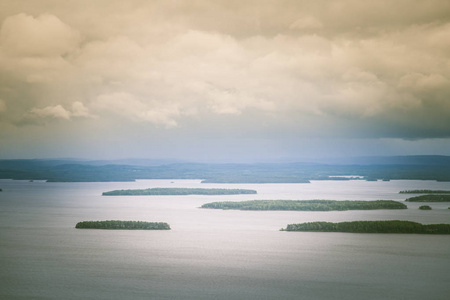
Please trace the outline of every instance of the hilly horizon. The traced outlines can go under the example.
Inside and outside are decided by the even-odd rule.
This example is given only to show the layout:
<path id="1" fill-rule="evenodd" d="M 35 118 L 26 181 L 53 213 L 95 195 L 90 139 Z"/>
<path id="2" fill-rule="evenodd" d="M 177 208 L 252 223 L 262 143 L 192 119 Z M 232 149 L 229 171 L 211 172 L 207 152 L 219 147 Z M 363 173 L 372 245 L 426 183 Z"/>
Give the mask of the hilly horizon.
<path id="1" fill-rule="evenodd" d="M 138 160 L 100 161 L 35 159 L 15 160 L 0 160 L 0 179 L 41 180 L 63 182 L 96 182 L 119 181 L 134 181 L 140 179 L 201 179 L 205 182 L 232 183 L 307 183 L 311 180 L 347 180 L 351 179 L 382 180 L 408 179 L 425 180 L 450 181 L 450 156 L 399 156 L 389 157 L 347 158 L 346 162 L 333 163 L 327 162 L 318 163 L 308 162 L 278 163 L 214 163 L 167 161 L 162 161 L 158 164 L 155 160 Z M 362 178 L 346 178 L 350 175 Z"/>

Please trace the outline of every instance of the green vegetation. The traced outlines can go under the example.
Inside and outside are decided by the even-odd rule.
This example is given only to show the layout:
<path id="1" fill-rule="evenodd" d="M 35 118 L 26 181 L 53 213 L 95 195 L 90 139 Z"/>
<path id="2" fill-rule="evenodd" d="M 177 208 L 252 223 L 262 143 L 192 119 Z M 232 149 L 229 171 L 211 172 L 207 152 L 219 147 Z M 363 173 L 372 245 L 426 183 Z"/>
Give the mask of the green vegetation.
<path id="1" fill-rule="evenodd" d="M 432 210 L 432 208 L 431 207 L 427 205 L 422 205 L 424 206 L 420 206 L 419 209 L 422 210 Z"/>
<path id="2" fill-rule="evenodd" d="M 80 229 L 106 229 L 127 230 L 170 230 L 170 226 L 166 223 L 160 222 L 154 222 L 132 221 L 106 220 L 108 221 L 86 221 L 80 222 L 76 224 L 75 228 Z"/>
<path id="3" fill-rule="evenodd" d="M 450 195 L 422 195 L 420 196 L 412 197 L 405 200 L 405 201 L 410 202 L 450 202 Z"/>
<path id="4" fill-rule="evenodd" d="M 289 224 L 286 229 L 281 229 L 287 231 L 333 232 L 364 233 L 404 233 L 427 234 L 450 234 L 450 224 L 436 224 L 424 225 L 419 223 L 407 221 L 394 220 L 390 221 L 359 221 L 335 223 L 327 222 L 315 222 L 296 224 Z"/>
<path id="5" fill-rule="evenodd" d="M 215 189 L 193 188 L 151 188 L 147 189 L 139 189 L 117 190 L 101 193 L 105 196 L 130 195 L 224 195 L 247 194 L 254 194 L 258 193 L 254 190 L 242 189 Z"/>
<path id="6" fill-rule="evenodd" d="M 399 202 L 388 200 L 364 201 L 352 201 L 346 200 L 342 201 L 330 200 L 250 200 L 252 201 L 230 202 L 232 201 L 222 202 L 215 202 L 204 204 L 200 208 L 224 209 L 243 210 L 274 210 L 279 211 L 283 210 L 298 211 L 328 211 L 335 210 L 339 211 L 350 210 L 362 210 L 385 209 L 405 209 L 408 207 L 404 204 Z"/>
<path id="7" fill-rule="evenodd" d="M 398 192 L 401 194 L 450 194 L 450 191 L 448 190 L 429 190 L 425 189 L 423 190 L 406 190 Z"/>

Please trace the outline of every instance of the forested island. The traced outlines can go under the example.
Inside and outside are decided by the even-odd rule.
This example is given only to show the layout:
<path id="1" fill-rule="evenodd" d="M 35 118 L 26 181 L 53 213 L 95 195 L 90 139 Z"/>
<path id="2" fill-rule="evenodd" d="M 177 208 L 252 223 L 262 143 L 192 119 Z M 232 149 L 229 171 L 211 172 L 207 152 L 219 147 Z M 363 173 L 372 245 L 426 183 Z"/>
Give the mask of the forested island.
<path id="1" fill-rule="evenodd" d="M 423 195 L 409 198 L 404 201 L 411 202 L 450 202 L 450 195 L 440 195 L 432 194 L 430 195 Z"/>
<path id="2" fill-rule="evenodd" d="M 107 196 L 116 196 L 131 195 L 135 196 L 146 195 L 225 195 L 248 194 L 255 194 L 258 192 L 256 190 L 242 189 L 222 189 L 214 188 L 210 189 L 200 188 L 150 188 L 148 189 L 138 189 L 116 190 L 107 192 L 103 192 L 102 195 Z"/>
<path id="3" fill-rule="evenodd" d="M 105 229 L 126 230 L 171 230 L 169 224 L 162 222 L 155 222 L 133 221 L 106 220 L 108 221 L 83 221 L 76 224 L 75 228 L 80 229 Z"/>
<path id="4" fill-rule="evenodd" d="M 320 232 L 335 232 L 358 233 L 402 233 L 425 234 L 450 234 L 450 224 L 436 224 L 424 225 L 419 223 L 408 221 L 393 220 L 391 221 L 358 221 L 334 223 L 328 222 L 313 222 L 297 224 L 291 224 L 287 225 L 286 229 L 282 229 L 282 231 L 297 231 Z"/>
<path id="5" fill-rule="evenodd" d="M 424 206 L 420 206 L 419 209 L 422 210 L 432 210 L 432 208 L 431 207 L 427 205 L 422 205 Z"/>
<path id="6" fill-rule="evenodd" d="M 422 190 L 406 190 L 398 192 L 401 194 L 450 194 L 450 191 L 448 190 L 430 190 L 424 189 Z"/>
<path id="7" fill-rule="evenodd" d="M 332 200 L 249 200 L 251 201 L 231 202 L 233 201 L 205 203 L 200 208 L 221 209 L 241 210 L 276 211 L 330 211 L 335 210 L 339 211 L 352 210 L 364 210 L 387 209 L 405 209 L 408 207 L 404 204 L 396 201 L 388 200 L 364 201 L 354 201 L 346 200 L 342 201 Z"/>

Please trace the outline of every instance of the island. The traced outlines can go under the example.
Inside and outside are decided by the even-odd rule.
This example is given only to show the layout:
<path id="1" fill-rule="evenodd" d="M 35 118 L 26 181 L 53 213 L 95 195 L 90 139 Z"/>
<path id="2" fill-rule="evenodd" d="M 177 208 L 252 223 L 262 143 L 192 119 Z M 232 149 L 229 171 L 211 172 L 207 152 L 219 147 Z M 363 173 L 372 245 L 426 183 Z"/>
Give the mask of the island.
<path id="1" fill-rule="evenodd" d="M 130 195 L 134 196 L 147 195 L 225 195 L 248 194 L 255 194 L 258 192 L 254 190 L 242 189 L 222 189 L 214 188 L 210 189 L 202 188 L 150 188 L 148 189 L 137 189 L 119 190 L 115 190 L 107 192 L 102 193 L 103 196 L 119 196 Z"/>
<path id="2" fill-rule="evenodd" d="M 398 192 L 401 194 L 450 194 L 450 191 L 448 190 L 429 190 L 426 189 L 422 190 L 405 190 Z"/>
<path id="3" fill-rule="evenodd" d="M 404 201 L 411 202 L 450 202 L 450 195 L 441 195 L 431 194 L 429 195 L 423 195 L 409 198 Z"/>
<path id="4" fill-rule="evenodd" d="M 83 221 L 76 224 L 75 228 L 80 229 L 104 229 L 125 230 L 171 230 L 169 224 L 162 222 L 155 222 L 133 221 L 105 220 L 107 221 Z"/>
<path id="5" fill-rule="evenodd" d="M 432 210 L 432 208 L 431 207 L 427 205 L 422 205 L 424 206 L 420 206 L 419 209 L 422 210 Z"/>
<path id="6" fill-rule="evenodd" d="M 424 225 L 416 222 L 396 220 L 391 220 L 389 221 L 358 221 L 334 223 L 328 222 L 312 222 L 296 224 L 291 224 L 287 225 L 286 229 L 282 229 L 282 231 L 296 231 L 319 232 L 334 232 L 357 233 L 401 233 L 424 234 L 450 234 L 450 224 L 434 224 Z"/>
<path id="7" fill-rule="evenodd" d="M 340 201 L 334 200 L 252 200 L 248 201 L 232 202 L 233 201 L 205 203 L 200 208 L 221 209 L 242 210 L 275 211 L 330 211 L 335 210 L 339 211 L 352 210 L 363 210 L 386 209 L 407 209 L 406 205 L 402 203 L 390 200 L 363 201 L 357 200 L 353 201 L 347 200 Z"/>

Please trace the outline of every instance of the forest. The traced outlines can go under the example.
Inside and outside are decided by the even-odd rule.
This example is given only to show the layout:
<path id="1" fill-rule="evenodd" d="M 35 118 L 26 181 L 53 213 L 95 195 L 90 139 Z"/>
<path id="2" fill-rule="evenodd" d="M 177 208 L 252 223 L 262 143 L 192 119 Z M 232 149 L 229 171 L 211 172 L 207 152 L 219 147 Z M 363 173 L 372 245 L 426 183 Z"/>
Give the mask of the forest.
<path id="1" fill-rule="evenodd" d="M 440 195 L 433 194 L 429 195 L 424 195 L 408 198 L 404 201 L 411 202 L 450 202 L 450 195 Z"/>
<path id="2" fill-rule="evenodd" d="M 295 231 L 330 232 L 364 233 L 403 233 L 426 234 L 450 234 L 450 224 L 434 224 L 424 225 L 416 222 L 395 220 L 388 221 L 358 221 L 334 223 L 328 222 L 312 222 L 296 224 L 291 224 L 287 225 L 286 229 L 282 229 L 282 231 Z"/>
<path id="3" fill-rule="evenodd" d="M 308 183 L 312 180 L 355 180 L 355 178 L 348 178 L 342 177 L 350 174 L 361 176 L 360 180 L 395 180 L 399 179 L 410 180 L 427 180 L 450 181 L 450 168 L 444 166 L 450 166 L 450 156 L 425 156 L 421 157 L 393 157 L 389 164 L 371 160 L 357 164 L 290 163 L 274 163 L 236 164 L 230 163 L 218 164 L 196 163 L 167 163 L 156 165 L 140 165 L 134 162 L 127 163 L 111 161 L 55 160 L 22 159 L 16 160 L 0 160 L 0 179 L 33 180 L 45 180 L 51 182 L 86 182 L 133 181 L 141 179 L 200 179 L 205 183 Z"/>
<path id="4" fill-rule="evenodd" d="M 431 207 L 427 205 L 422 205 L 424 206 L 420 206 L 419 209 L 422 210 L 432 210 L 432 208 Z"/>
<path id="5" fill-rule="evenodd" d="M 258 192 L 254 190 L 242 189 L 221 189 L 213 188 L 215 189 L 193 188 L 151 188 L 147 189 L 139 189 L 117 190 L 107 192 L 103 192 L 102 195 L 107 196 L 116 196 L 131 195 L 135 196 L 144 195 L 225 195 L 248 194 L 255 194 Z"/>
<path id="6" fill-rule="evenodd" d="M 401 194 L 450 194 L 450 191 L 448 190 L 430 190 L 424 189 L 426 190 L 406 190 L 398 192 Z"/>
<path id="7" fill-rule="evenodd" d="M 285 211 L 283 210 L 292 211 L 328 211 L 363 210 L 386 209 L 405 209 L 408 207 L 404 204 L 396 201 L 388 200 L 364 201 L 355 201 L 345 200 L 341 201 L 333 200 L 249 200 L 251 201 L 231 202 L 233 201 L 205 203 L 200 208 L 242 210 L 262 210 Z"/>
<path id="8" fill-rule="evenodd" d="M 106 220 L 108 221 L 83 221 L 76 224 L 75 228 L 80 229 L 106 229 L 127 230 L 171 230 L 169 224 L 162 222 L 155 222 L 133 221 Z"/>

